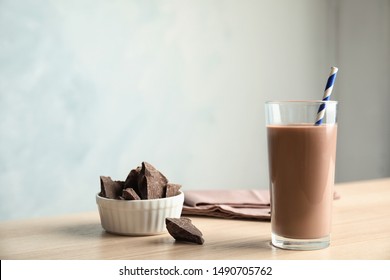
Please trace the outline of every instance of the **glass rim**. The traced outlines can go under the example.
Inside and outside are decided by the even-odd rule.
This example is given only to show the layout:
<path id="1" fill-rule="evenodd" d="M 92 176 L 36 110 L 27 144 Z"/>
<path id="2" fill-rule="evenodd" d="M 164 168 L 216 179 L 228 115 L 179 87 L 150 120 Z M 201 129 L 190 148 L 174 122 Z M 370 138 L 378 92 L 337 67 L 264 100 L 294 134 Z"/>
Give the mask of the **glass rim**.
<path id="1" fill-rule="evenodd" d="M 298 103 L 305 104 L 338 104 L 338 101 L 332 100 L 325 101 L 323 100 L 269 100 L 271 101 L 266 101 L 265 104 L 300 104 Z"/>

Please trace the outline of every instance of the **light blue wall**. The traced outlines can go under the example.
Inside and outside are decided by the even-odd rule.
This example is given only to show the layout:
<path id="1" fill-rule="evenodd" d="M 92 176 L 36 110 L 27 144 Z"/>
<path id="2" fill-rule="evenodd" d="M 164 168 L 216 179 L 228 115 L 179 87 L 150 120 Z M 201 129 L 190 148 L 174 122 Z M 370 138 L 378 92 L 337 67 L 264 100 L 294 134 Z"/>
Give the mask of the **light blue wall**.
<path id="1" fill-rule="evenodd" d="M 183 189 L 210 188 L 268 188 L 268 175 L 263 103 L 268 99 L 317 99 L 321 97 L 330 66 L 336 63 L 336 42 L 328 39 L 334 35 L 333 13 L 336 7 L 332 1 L 250 1 L 128 1 L 2 0 L 0 7 L 0 219 L 24 218 L 96 210 L 94 195 L 99 189 L 99 175 L 108 175 L 116 179 L 125 179 L 129 170 L 144 161 L 152 163 L 172 181 L 183 185 Z M 335 86 L 335 100 L 339 96 Z"/>

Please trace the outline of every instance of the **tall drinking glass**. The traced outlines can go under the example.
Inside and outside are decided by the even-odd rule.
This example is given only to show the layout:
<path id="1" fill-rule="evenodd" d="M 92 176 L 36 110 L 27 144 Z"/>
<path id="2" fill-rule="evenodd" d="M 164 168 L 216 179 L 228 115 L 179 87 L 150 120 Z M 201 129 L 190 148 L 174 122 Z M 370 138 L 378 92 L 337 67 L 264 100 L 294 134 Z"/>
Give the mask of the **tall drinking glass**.
<path id="1" fill-rule="evenodd" d="M 271 199 L 271 212 L 272 244 L 278 248 L 297 250 L 313 250 L 327 247 L 330 243 L 332 208 L 335 168 L 337 133 L 337 123 L 336 119 L 337 101 L 271 101 L 265 103 L 266 113 L 266 123 L 268 144 L 269 176 Z M 315 125 L 317 113 L 321 104 L 325 105 L 325 115 L 320 125 Z"/>

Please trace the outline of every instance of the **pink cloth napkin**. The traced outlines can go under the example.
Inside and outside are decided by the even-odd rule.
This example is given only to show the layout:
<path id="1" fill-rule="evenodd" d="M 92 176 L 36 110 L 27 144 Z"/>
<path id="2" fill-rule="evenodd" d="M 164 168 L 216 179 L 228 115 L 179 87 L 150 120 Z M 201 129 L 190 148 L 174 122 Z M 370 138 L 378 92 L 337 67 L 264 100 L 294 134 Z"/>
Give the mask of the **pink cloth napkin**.
<path id="1" fill-rule="evenodd" d="M 270 198 L 268 190 L 218 190 L 204 190 L 184 191 L 185 199 L 182 214 L 185 215 L 199 215 L 234 219 L 234 218 L 266 220 L 270 220 Z"/>
<path id="2" fill-rule="evenodd" d="M 244 190 L 240 189 L 230 190 L 222 190 L 215 189 L 211 190 L 202 190 L 184 191 L 185 197 L 182 213 L 184 215 L 198 215 L 234 219 L 245 219 L 270 220 L 270 197 L 269 190 Z M 338 193 L 334 192 L 334 200 L 341 198 Z"/>

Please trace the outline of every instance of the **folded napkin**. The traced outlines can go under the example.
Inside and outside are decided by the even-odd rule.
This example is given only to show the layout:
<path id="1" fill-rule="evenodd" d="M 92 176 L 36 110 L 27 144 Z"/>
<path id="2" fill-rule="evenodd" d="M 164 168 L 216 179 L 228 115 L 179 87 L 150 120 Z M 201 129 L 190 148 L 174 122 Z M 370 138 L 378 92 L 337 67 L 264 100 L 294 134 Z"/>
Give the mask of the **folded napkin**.
<path id="1" fill-rule="evenodd" d="M 245 219 L 270 220 L 270 197 L 269 190 L 266 189 L 262 190 L 245 190 L 241 189 L 237 190 L 221 190 L 216 189 L 212 190 L 201 190 L 185 191 L 185 198 L 182 213 L 184 215 L 196 215 L 235 219 Z M 341 198 L 335 191 L 333 197 L 335 200 Z"/>
<path id="2" fill-rule="evenodd" d="M 182 214 L 185 215 L 199 215 L 233 219 L 236 218 L 246 219 L 269 220 L 270 218 L 270 198 L 268 190 L 195 190 L 193 191 L 185 191 L 185 199 Z"/>

